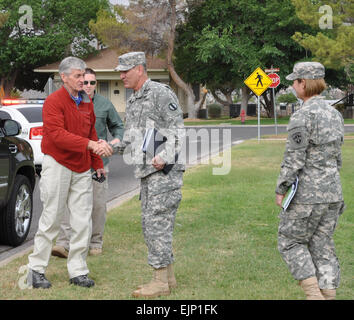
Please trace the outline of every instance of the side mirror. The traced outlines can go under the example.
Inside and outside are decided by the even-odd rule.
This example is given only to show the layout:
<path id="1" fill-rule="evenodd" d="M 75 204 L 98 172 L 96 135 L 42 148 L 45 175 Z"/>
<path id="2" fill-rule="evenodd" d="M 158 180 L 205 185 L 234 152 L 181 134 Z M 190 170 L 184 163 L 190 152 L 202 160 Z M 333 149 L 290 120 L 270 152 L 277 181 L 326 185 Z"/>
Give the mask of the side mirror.
<path id="1" fill-rule="evenodd" d="M 7 136 L 15 136 L 21 133 L 22 128 L 20 124 L 16 121 L 14 120 L 8 119 L 3 122 L 3 131 L 6 137 Z"/>

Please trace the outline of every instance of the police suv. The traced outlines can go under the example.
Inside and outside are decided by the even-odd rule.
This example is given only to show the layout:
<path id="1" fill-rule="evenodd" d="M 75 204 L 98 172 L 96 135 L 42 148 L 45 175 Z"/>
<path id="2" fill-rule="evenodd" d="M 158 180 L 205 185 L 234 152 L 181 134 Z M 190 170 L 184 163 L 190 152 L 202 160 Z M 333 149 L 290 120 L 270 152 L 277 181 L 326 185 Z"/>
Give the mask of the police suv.
<path id="1" fill-rule="evenodd" d="M 19 137 L 29 142 L 33 150 L 35 167 L 38 175 L 40 175 L 43 158 L 43 154 L 41 150 L 41 145 L 43 129 L 42 110 L 44 99 L 4 99 L 1 101 L 0 118 L 5 119 L 11 119 L 15 120 L 21 124 L 22 130 Z"/>
<path id="2" fill-rule="evenodd" d="M 35 185 L 35 170 L 33 150 L 30 144 L 22 138 L 16 137 L 21 134 L 22 129 L 21 124 L 16 121 L 5 116 L 0 115 L 0 244 L 12 246 L 18 246 L 24 242 L 29 232 L 32 219 L 33 205 L 33 192 Z"/>

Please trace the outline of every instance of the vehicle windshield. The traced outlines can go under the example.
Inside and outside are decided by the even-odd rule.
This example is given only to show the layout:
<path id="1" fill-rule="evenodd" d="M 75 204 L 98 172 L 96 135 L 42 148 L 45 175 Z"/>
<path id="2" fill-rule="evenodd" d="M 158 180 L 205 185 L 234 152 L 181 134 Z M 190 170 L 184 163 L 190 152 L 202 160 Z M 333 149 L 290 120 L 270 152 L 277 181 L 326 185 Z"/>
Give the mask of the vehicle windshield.
<path id="1" fill-rule="evenodd" d="M 30 107 L 26 108 L 22 108 L 16 109 L 21 112 L 26 119 L 31 123 L 38 122 L 42 122 L 42 107 Z"/>

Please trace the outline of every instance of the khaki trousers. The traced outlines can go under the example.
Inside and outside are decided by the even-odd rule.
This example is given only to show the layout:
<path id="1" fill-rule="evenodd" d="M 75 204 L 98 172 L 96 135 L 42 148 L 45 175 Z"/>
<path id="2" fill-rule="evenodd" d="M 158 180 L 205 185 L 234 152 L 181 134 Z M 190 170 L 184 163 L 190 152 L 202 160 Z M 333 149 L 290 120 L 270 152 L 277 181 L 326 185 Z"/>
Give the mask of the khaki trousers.
<path id="1" fill-rule="evenodd" d="M 91 233 L 92 191 L 92 180 L 90 170 L 82 173 L 76 173 L 63 166 L 57 162 L 50 155 L 45 155 L 43 159 L 41 178 L 39 183 L 41 200 L 43 203 L 43 210 L 39 222 L 38 230 L 35 236 L 33 253 L 29 257 L 28 267 L 31 269 L 41 273 L 45 273 L 51 254 L 53 240 L 57 237 L 63 213 L 68 209 L 68 215 L 72 232 L 70 240 L 70 250 L 67 261 L 67 267 L 70 278 L 89 273 L 86 260 Z"/>
<path id="2" fill-rule="evenodd" d="M 95 248 L 102 248 L 103 244 L 103 237 L 104 229 L 106 218 L 107 207 L 106 207 L 108 196 L 108 175 L 109 169 L 108 165 L 104 167 L 106 174 L 106 180 L 102 183 L 93 180 L 93 199 L 92 222 L 92 234 L 89 246 L 90 249 Z M 60 230 L 58 237 L 56 241 L 56 245 L 64 247 L 65 249 L 69 251 L 69 241 L 71 237 L 71 229 L 69 221 L 69 214 L 67 210 L 66 210 L 61 221 Z"/>

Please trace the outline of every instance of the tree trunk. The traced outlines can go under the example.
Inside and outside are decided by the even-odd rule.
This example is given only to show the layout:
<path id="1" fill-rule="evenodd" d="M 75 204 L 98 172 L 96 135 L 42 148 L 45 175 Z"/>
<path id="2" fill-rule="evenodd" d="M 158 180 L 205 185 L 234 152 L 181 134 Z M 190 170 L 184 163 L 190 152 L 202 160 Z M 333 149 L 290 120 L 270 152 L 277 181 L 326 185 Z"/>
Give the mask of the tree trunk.
<path id="1" fill-rule="evenodd" d="M 248 103 L 250 96 L 250 90 L 247 86 L 243 86 L 242 89 L 242 93 L 241 108 L 240 112 L 242 112 L 242 110 L 245 110 L 245 114 L 247 114 L 247 109 Z"/>
<path id="2" fill-rule="evenodd" d="M 272 101 L 271 95 L 269 97 L 267 93 L 268 91 L 272 94 L 271 88 L 270 90 L 268 90 L 262 95 L 264 100 L 264 103 L 262 103 L 266 111 L 268 119 L 269 118 L 273 118 L 274 116 Z"/>
<path id="3" fill-rule="evenodd" d="M 218 95 L 215 90 L 211 90 L 211 92 L 216 101 L 221 104 L 225 106 L 230 106 L 228 105 L 232 103 L 232 101 L 231 94 L 225 94 L 223 93 L 226 99 L 226 100 L 221 99 Z"/>
<path id="4" fill-rule="evenodd" d="M 169 0 L 171 11 L 171 25 L 170 32 L 168 37 L 167 60 L 167 66 L 169 71 L 172 78 L 179 88 L 181 88 L 185 93 L 187 97 L 187 104 L 188 118 L 197 118 L 197 112 L 202 104 L 200 99 L 196 104 L 195 101 L 195 96 L 192 87 L 188 84 L 183 81 L 180 77 L 175 70 L 172 59 L 173 55 L 175 38 L 176 20 L 176 0 Z M 203 102 L 205 100 L 205 96 L 204 99 L 202 97 Z"/>
<path id="5" fill-rule="evenodd" d="M 15 70 L 10 76 L 1 78 L 1 83 L 0 87 L 2 86 L 4 91 L 5 97 L 10 97 L 11 92 L 14 87 L 18 72 L 18 70 Z"/>

